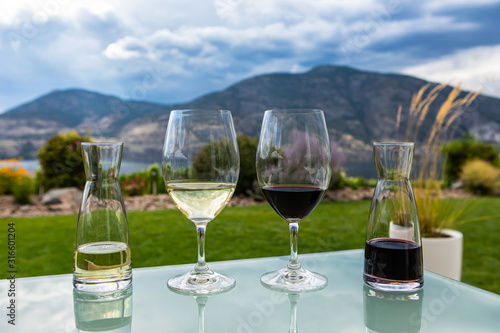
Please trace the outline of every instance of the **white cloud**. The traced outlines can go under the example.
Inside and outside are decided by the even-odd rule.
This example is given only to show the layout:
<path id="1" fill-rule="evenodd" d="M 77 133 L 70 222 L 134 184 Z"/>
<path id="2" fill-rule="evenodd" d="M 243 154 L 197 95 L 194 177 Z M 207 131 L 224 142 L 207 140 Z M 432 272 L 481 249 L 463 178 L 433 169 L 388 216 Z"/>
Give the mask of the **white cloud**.
<path id="1" fill-rule="evenodd" d="M 126 58 L 130 57 L 129 51 L 137 51 L 137 46 L 142 45 L 142 56 L 147 57 L 151 56 L 149 52 L 154 53 L 155 57 L 160 58 L 166 55 L 183 55 L 190 58 L 209 57 L 215 52 L 223 53 L 229 50 L 235 51 L 250 50 L 254 52 L 279 51 L 282 47 L 284 52 L 291 50 L 299 52 L 307 52 L 307 47 L 316 47 L 318 43 L 333 42 L 339 39 L 337 24 L 319 20 L 315 22 L 301 22 L 292 26 L 287 26 L 282 23 L 274 23 L 269 25 L 237 29 L 221 26 L 199 27 L 185 27 L 174 31 L 167 29 L 160 30 L 148 36 L 142 37 L 127 36 L 108 46 L 104 54 L 111 58 L 118 58 L 121 53 Z"/>
<path id="2" fill-rule="evenodd" d="M 213 0 L 217 13 L 221 19 L 230 21 L 233 24 L 250 26 L 248 25 L 269 24 L 279 22 L 299 22 L 305 19 L 318 18 L 338 20 L 341 18 L 346 20 L 382 9 L 384 6 L 380 1 L 372 0 L 335 0 L 337 1 L 319 0 L 306 2 L 302 0 L 256 0 L 252 1 L 240 0 Z"/>
<path id="3" fill-rule="evenodd" d="M 483 5 L 487 5 L 499 3 L 499 0 L 476 0 L 472 1 L 468 0 L 440 0 L 438 1 L 430 1 L 426 2 L 424 6 L 427 10 L 432 11 L 447 10 L 451 8 L 464 7 L 464 8 L 471 7 L 475 7 Z"/>
<path id="4" fill-rule="evenodd" d="M 171 29 L 165 28 L 143 35 L 136 33 L 120 38 L 106 47 L 104 55 L 110 59 L 126 61 L 131 68 L 144 65 L 136 60 L 160 61 L 167 64 L 184 68 L 186 72 L 195 70 L 205 74 L 216 69 L 221 73 L 219 79 L 240 78 L 275 71 L 304 71 L 312 66 L 303 65 L 314 59 L 323 63 L 345 63 L 342 55 L 345 49 L 352 48 L 348 53 L 354 51 L 367 59 L 379 56 L 366 49 L 376 43 L 403 37 L 408 34 L 423 33 L 466 31 L 475 27 L 472 23 L 457 21 L 448 16 L 426 15 L 402 19 L 397 15 L 405 10 L 405 3 L 395 1 L 392 5 L 374 1 L 318 1 L 306 4 L 301 0 L 250 1 L 234 0 L 215 0 L 214 7 L 223 20 L 204 26 L 193 26 L 185 25 Z M 395 62 L 390 62 L 384 66 L 391 70 Z M 388 62 L 384 51 L 383 61 Z M 347 64 L 351 64 L 351 59 L 346 59 Z M 236 68 L 237 74 L 232 73 Z"/>
<path id="5" fill-rule="evenodd" d="M 165 27 L 175 27 L 183 24 L 196 25 L 206 25 L 208 21 L 213 22 L 217 19 L 215 9 L 210 2 L 199 0 L 192 1 L 174 0 L 149 0 L 145 1 L 127 0 L 88 0 L 84 1 L 66 0 L 18 0 L 14 1 L 3 1 L 0 13 L 0 24 L 21 28 L 26 24 L 34 24 L 40 26 L 39 19 L 43 17 L 49 19 L 60 19 L 78 24 L 80 13 L 84 11 L 91 13 L 103 19 L 111 13 L 127 26 L 133 29 L 138 33 L 143 34 Z"/>
<path id="6" fill-rule="evenodd" d="M 238 71 L 245 70 L 247 76 L 254 74 L 257 68 L 264 64 L 275 63 L 275 57 L 279 59 L 288 58 L 287 62 L 295 64 L 305 59 L 310 52 L 316 52 L 319 44 L 333 42 L 339 38 L 335 24 L 331 24 L 319 19 L 316 23 L 302 22 L 292 26 L 287 26 L 282 23 L 274 23 L 262 26 L 243 28 L 233 28 L 221 26 L 195 27 L 182 27 L 176 30 L 162 29 L 148 36 L 142 37 L 126 36 L 107 46 L 104 53 L 108 58 L 126 60 L 134 58 L 147 59 L 184 67 L 188 71 L 197 70 L 203 73 L 211 72 L 215 69 L 221 70 L 240 67 Z M 130 65 L 135 66 L 135 62 L 131 60 Z M 220 72 L 221 77 L 227 76 Z M 293 65 L 287 65 L 290 70 Z M 278 70 L 283 68 L 274 68 Z"/>
<path id="7" fill-rule="evenodd" d="M 465 31 L 476 28 L 474 23 L 455 21 L 453 18 L 445 16 L 425 16 L 403 20 L 389 20 L 380 23 L 375 21 L 377 23 L 372 26 L 367 22 L 361 22 L 351 26 L 351 31 L 365 31 L 369 33 L 370 29 L 378 29 L 373 35 L 372 42 L 391 39 L 404 36 L 409 34 L 420 33 L 433 33 L 437 31 L 442 32 L 452 31 L 456 32 L 461 31 Z"/>
<path id="8" fill-rule="evenodd" d="M 107 57 L 111 59 L 128 59 L 141 57 L 142 54 L 141 49 L 144 51 L 148 51 L 143 47 L 147 46 L 142 41 L 134 38 L 126 37 L 119 40 L 115 43 L 108 45 L 104 52 Z"/>
<path id="9" fill-rule="evenodd" d="M 6 1 L 2 3 L 2 9 L 0 12 L 0 23 L 6 25 L 10 25 L 20 20 L 18 16 L 20 12 L 29 8 L 30 2 L 29 0 L 20 0 L 18 1 Z"/>
<path id="10" fill-rule="evenodd" d="M 445 82 L 452 81 L 452 85 L 461 82 L 463 89 L 476 91 L 482 89 L 484 94 L 500 97 L 500 69 L 499 65 L 500 53 L 500 45 L 494 46 L 481 46 L 458 51 L 453 54 L 442 57 L 420 65 L 403 68 L 401 72 L 436 82 Z"/>
<path id="11" fill-rule="evenodd" d="M 162 83 L 146 97 L 163 102 L 182 102 L 207 92 L 223 88 L 241 79 L 263 73 L 279 71 L 301 72 L 321 64 L 343 63 L 377 71 L 396 71 L 400 68 L 410 71 L 418 67 L 409 67 L 448 51 L 428 50 L 429 56 L 412 56 L 412 50 L 401 48 L 405 37 L 420 34 L 431 39 L 435 32 L 464 33 L 481 28 L 481 20 L 459 20 L 443 9 L 469 9 L 477 4 L 464 0 L 438 2 L 431 0 L 415 3 L 408 0 L 211 0 L 144 0 L 88 0 L 84 1 L 58 0 L 17 0 L 3 3 L 0 13 L 0 88 L 16 87 L 16 91 L 0 90 L 0 110 L 25 101 L 55 88 L 80 87 L 121 95 L 127 94 L 143 80 L 149 68 L 162 67 Z M 472 62 L 482 57 L 480 49 L 470 58 L 469 71 L 462 70 L 464 84 L 469 82 L 483 65 Z M 461 56 L 448 56 L 434 61 L 443 61 L 437 68 L 428 70 L 429 74 L 444 73 L 438 80 L 446 76 L 443 64 L 447 61 L 458 62 Z M 344 61 L 342 47 L 351 47 L 356 58 L 351 61 Z M 16 34 L 22 38 L 17 41 L 7 38 L 8 34 Z M 483 4 L 492 4 L 494 0 L 479 0 Z M 486 57 L 482 62 L 493 63 L 492 57 Z M 465 66 L 461 65 L 449 71 L 454 73 Z M 383 48 L 396 40 L 403 42 Z"/>

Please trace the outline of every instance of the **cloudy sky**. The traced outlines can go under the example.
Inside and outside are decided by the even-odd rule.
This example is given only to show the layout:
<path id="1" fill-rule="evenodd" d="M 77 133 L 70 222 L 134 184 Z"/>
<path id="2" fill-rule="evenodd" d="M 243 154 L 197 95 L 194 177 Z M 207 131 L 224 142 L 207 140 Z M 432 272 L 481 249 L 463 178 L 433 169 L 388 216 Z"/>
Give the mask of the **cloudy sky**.
<path id="1" fill-rule="evenodd" d="M 467 89 L 483 89 L 485 94 L 500 97 L 500 27 L 497 22 L 500 15 L 500 0 L 310 0 L 141 0 L 18 0 L 1 2 L 0 8 L 0 113 L 55 89 L 82 88 L 127 98 L 165 103 L 184 102 L 209 92 L 221 90 L 242 79 L 269 72 L 303 72 L 321 64 L 344 65 L 371 71 L 409 74 L 433 81 L 460 83 Z"/>

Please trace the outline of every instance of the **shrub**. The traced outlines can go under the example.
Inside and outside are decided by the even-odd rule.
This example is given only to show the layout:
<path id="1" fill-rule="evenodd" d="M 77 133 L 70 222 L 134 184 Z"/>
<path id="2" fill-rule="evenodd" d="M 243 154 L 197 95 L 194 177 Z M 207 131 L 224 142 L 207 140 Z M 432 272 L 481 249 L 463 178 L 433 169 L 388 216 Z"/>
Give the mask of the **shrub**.
<path id="1" fill-rule="evenodd" d="M 359 188 L 358 182 L 356 177 L 347 177 L 345 180 L 346 186 L 350 188 L 355 190 Z"/>
<path id="2" fill-rule="evenodd" d="M 448 186 L 453 182 L 459 179 L 462 168 L 467 161 L 479 159 L 489 162 L 496 165 L 498 160 L 498 155 L 494 146 L 478 140 L 471 134 L 467 134 L 463 139 L 455 140 L 443 145 L 442 152 L 445 158 L 445 163 L 443 169 L 443 177 L 446 185 Z"/>
<path id="3" fill-rule="evenodd" d="M 477 159 L 470 161 L 466 162 L 464 166 L 460 175 L 460 179 L 464 182 L 465 188 L 473 193 L 478 194 L 489 194 L 493 193 L 499 179 L 500 174 L 500 170 L 487 161 Z"/>
<path id="4" fill-rule="evenodd" d="M 256 183 L 256 152 L 259 139 L 243 135 L 239 135 L 237 139 L 239 149 L 240 163 L 239 177 L 235 191 L 236 194 L 242 193 L 251 194 L 253 191 L 254 184 Z M 221 159 L 217 162 L 222 165 L 230 164 L 229 160 L 225 160 L 226 156 L 230 156 L 228 152 L 231 150 L 231 143 L 226 140 L 221 140 L 221 141 L 209 144 L 203 147 L 195 157 L 192 168 L 193 175 L 197 175 L 201 178 L 207 177 L 212 178 L 216 175 L 217 171 L 212 168 L 211 164 L 205 161 L 210 161 L 214 149 L 216 155 Z M 176 172 L 177 174 L 184 171 L 181 170 Z"/>
<path id="5" fill-rule="evenodd" d="M 13 185 L 12 189 L 12 193 L 15 201 L 20 204 L 27 204 L 31 203 L 31 199 L 30 197 L 33 192 L 33 179 L 27 176 L 24 176 L 17 182 Z"/>
<path id="6" fill-rule="evenodd" d="M 13 193 L 13 189 L 15 185 L 23 180 L 28 174 L 27 170 L 24 168 L 20 162 L 20 159 L 10 159 L 6 160 L 0 160 L 0 163 L 4 166 L 0 166 L 0 195 L 5 195 Z"/>
<path id="7" fill-rule="evenodd" d="M 368 181 L 363 177 L 345 177 L 345 173 L 343 179 L 344 188 L 345 187 L 349 187 L 356 190 L 357 189 L 360 187 L 365 187 L 369 186 Z"/>
<path id="8" fill-rule="evenodd" d="M 368 187 L 369 185 L 368 181 L 363 177 L 358 177 L 356 181 L 356 182 L 359 188 L 360 187 Z"/>
<path id="9" fill-rule="evenodd" d="M 361 176 L 359 177 L 347 177 L 343 170 L 339 175 L 336 180 L 331 182 L 329 189 L 334 190 L 339 190 L 344 188 L 349 187 L 353 189 L 357 189 L 361 187 L 375 187 L 377 183 L 377 179 L 372 179 L 368 180 Z"/>
<path id="10" fill-rule="evenodd" d="M 235 192 L 236 194 L 243 193 L 249 194 L 253 193 L 257 183 L 256 170 L 256 154 L 258 143 L 258 138 L 251 137 L 243 135 L 239 135 L 237 138 L 239 148 L 240 158 L 240 172 L 238 181 Z"/>
<path id="11" fill-rule="evenodd" d="M 119 181 L 121 186 L 122 196 L 136 196 L 141 195 L 150 194 L 154 193 L 152 186 L 153 186 L 153 174 L 156 173 L 155 179 L 156 181 L 156 194 L 166 193 L 163 178 L 159 164 L 155 163 L 148 167 L 147 171 L 143 170 L 133 173 L 119 176 Z"/>
<path id="12" fill-rule="evenodd" d="M 129 177 L 125 177 L 120 183 L 121 183 L 122 194 L 125 196 L 137 196 L 146 194 L 148 187 L 145 174 L 141 176 L 136 174 L 129 175 Z"/>
<path id="13" fill-rule="evenodd" d="M 157 194 L 166 193 L 166 190 L 164 182 L 160 165 L 157 163 L 151 164 L 148 168 L 146 175 L 147 189 L 147 193 L 150 194 L 156 193 Z M 153 177 L 154 173 L 156 175 L 155 178 L 156 191 L 153 191 Z"/>
<path id="14" fill-rule="evenodd" d="M 347 179 L 346 175 L 344 171 L 340 171 L 335 177 L 334 179 L 333 175 L 329 186 L 330 191 L 331 190 L 340 190 L 346 187 L 347 185 Z"/>
<path id="15" fill-rule="evenodd" d="M 345 186 L 344 182 L 345 174 L 343 167 L 344 162 L 346 161 L 346 157 L 339 145 L 336 141 L 330 141 L 331 152 L 332 160 L 332 174 L 329 189 L 339 189 Z"/>
<path id="16" fill-rule="evenodd" d="M 37 194 L 41 193 L 42 192 L 40 191 L 44 189 L 41 187 L 39 182 L 40 180 L 41 169 L 39 168 L 37 168 L 34 173 L 33 181 L 33 185 L 32 190 L 33 190 L 33 194 Z"/>
<path id="17" fill-rule="evenodd" d="M 59 134 L 49 139 L 45 145 L 40 150 L 38 154 L 41 170 L 38 180 L 40 186 L 46 191 L 52 188 L 72 187 L 75 186 L 83 189 L 85 182 L 85 175 L 81 150 L 81 142 L 90 141 L 90 137 L 80 136 L 77 132 L 73 132 L 66 134 Z"/>

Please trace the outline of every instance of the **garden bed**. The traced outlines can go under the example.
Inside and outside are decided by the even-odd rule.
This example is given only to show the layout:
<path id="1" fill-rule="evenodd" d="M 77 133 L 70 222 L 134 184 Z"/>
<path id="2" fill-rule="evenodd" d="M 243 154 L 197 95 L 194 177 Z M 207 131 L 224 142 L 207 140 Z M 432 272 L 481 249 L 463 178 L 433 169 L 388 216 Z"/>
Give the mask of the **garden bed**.
<path id="1" fill-rule="evenodd" d="M 64 203 L 48 205 L 42 205 L 41 195 L 32 195 L 31 198 L 32 203 L 27 205 L 21 205 L 15 202 L 12 196 L 5 196 L 0 196 L 0 217 L 21 217 L 38 216 L 65 215 L 77 213 L 79 208 L 77 204 Z M 174 209 L 175 206 L 167 194 L 162 194 L 158 195 L 150 195 L 126 197 L 124 199 L 127 211 L 150 211 L 162 209 Z M 373 193 L 373 188 L 369 187 L 365 187 L 357 189 L 352 189 L 348 187 L 341 190 L 328 191 L 325 197 L 324 201 L 350 201 L 371 200 Z M 242 195 L 238 195 L 233 197 L 227 206 L 250 206 L 266 202 L 263 197 L 258 195 L 250 197 Z M 471 196 L 463 190 L 447 190 L 442 194 L 446 197 L 457 198 Z"/>

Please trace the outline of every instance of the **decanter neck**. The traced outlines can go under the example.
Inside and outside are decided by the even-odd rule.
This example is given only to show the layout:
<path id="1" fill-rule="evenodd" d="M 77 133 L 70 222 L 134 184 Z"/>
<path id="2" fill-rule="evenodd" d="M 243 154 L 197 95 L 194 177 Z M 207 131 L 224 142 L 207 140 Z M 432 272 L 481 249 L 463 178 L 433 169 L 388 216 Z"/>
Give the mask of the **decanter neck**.
<path id="1" fill-rule="evenodd" d="M 412 161 L 413 157 L 414 143 L 410 142 L 374 142 L 373 147 L 374 155 L 378 177 L 378 179 L 389 180 L 408 180 L 410 176 Z"/>
<path id="2" fill-rule="evenodd" d="M 82 151 L 86 177 L 86 181 L 96 181 L 103 182 L 101 181 L 113 182 L 117 180 L 119 175 L 122 152 L 123 147 L 123 143 L 82 143 Z"/>

